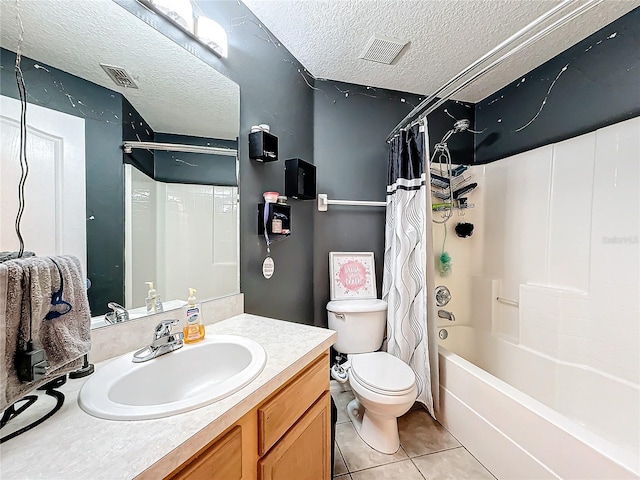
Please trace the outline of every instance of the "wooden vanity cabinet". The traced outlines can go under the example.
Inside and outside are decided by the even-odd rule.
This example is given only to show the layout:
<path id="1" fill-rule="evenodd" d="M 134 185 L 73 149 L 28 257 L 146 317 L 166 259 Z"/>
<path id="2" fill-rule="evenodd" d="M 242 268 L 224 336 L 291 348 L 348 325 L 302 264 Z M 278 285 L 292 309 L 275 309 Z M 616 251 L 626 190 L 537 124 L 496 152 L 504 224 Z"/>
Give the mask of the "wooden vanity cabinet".
<path id="1" fill-rule="evenodd" d="M 325 351 L 297 375 L 244 416 L 166 478 L 182 480 L 330 480 L 331 436 L 331 414 L 329 384 L 329 354 Z"/>
<path id="2" fill-rule="evenodd" d="M 258 461 L 258 480 L 318 480 L 330 478 L 330 465 L 328 459 L 330 455 L 330 418 L 331 412 L 329 392 L 325 392 L 318 400 L 268 453 Z"/>
<path id="3" fill-rule="evenodd" d="M 242 480 L 242 429 L 240 425 L 236 425 L 212 445 L 204 449 L 190 460 L 172 479 L 179 480 L 187 479 L 194 480 Z"/>

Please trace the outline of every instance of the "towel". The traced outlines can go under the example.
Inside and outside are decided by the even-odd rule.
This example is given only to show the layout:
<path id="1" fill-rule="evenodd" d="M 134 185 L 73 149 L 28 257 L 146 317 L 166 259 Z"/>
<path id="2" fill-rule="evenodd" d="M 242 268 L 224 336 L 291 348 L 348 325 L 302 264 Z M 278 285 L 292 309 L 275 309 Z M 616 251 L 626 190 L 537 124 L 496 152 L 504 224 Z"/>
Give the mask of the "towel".
<path id="1" fill-rule="evenodd" d="M 19 258 L 24 258 L 36 256 L 34 252 L 26 251 L 23 252 L 21 257 L 18 257 L 19 253 L 19 252 L 15 251 L 4 251 L 0 252 L 0 263 Z"/>
<path id="2" fill-rule="evenodd" d="M 81 272 L 79 259 L 69 256 L 48 257 L 37 257 L 8 261 L 0 265 L 0 295 L 3 290 L 3 278 L 6 278 L 5 309 L 5 320 L 0 322 L 0 334 L 4 328 L 6 340 L 2 357 L 3 365 L 0 370 L 0 411 L 32 390 L 47 382 L 82 366 L 82 358 L 90 349 L 90 313 L 85 283 Z M 46 351 L 48 365 L 45 377 L 35 382 L 20 382 L 15 367 L 15 356 L 19 348 L 24 348 L 29 338 L 30 322 L 33 329 L 32 336 L 36 348 L 42 348 Z M 62 294 L 53 298 L 56 305 L 52 305 L 52 296 L 61 289 L 63 284 Z"/>

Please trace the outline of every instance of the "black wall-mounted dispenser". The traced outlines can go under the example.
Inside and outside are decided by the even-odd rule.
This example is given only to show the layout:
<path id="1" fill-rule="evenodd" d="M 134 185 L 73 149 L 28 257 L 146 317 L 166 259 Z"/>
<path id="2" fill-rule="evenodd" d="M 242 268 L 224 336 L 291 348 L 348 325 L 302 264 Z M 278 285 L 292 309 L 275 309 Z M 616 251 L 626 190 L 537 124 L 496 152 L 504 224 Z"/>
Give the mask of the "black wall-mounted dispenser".
<path id="1" fill-rule="evenodd" d="M 316 199 L 316 166 L 303 160 L 298 158 L 286 160 L 285 165 L 285 196 L 300 200 Z"/>
<path id="2" fill-rule="evenodd" d="M 291 232 L 291 206 L 289 205 L 277 203 L 268 203 L 267 216 L 265 220 L 265 203 L 260 203 L 258 206 L 258 234 L 263 235 L 266 224 L 268 236 L 288 236 Z"/>
<path id="3" fill-rule="evenodd" d="M 258 131 L 249 134 L 249 157 L 252 159 L 263 162 L 270 162 L 278 160 L 278 137 L 268 132 L 262 131 Z"/>

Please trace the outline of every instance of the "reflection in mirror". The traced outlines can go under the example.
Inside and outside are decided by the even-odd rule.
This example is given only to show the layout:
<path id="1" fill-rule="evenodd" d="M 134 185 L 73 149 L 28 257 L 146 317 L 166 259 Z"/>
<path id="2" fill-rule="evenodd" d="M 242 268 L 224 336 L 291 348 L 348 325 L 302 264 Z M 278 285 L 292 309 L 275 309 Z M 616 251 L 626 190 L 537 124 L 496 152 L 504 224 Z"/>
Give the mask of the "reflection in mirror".
<path id="1" fill-rule="evenodd" d="M 80 258 L 92 287 L 88 291 L 93 316 L 106 313 L 110 302 L 127 307 L 130 319 L 146 314 L 147 282 L 152 280 L 166 310 L 184 305 L 190 287 L 196 288 L 198 301 L 239 293 L 237 162 L 236 154 L 239 119 L 239 86 L 111 0 L 19 2 L 0 0 L 0 27 L 2 158 L 0 165 L 0 250 L 17 250 L 17 241 L 13 228 L 17 207 L 16 190 L 20 172 L 17 152 L 20 108 L 14 70 L 22 24 L 21 65 L 27 89 L 28 157 L 31 169 L 26 188 L 26 208 L 22 225 L 26 248 L 40 255 L 74 254 Z M 139 149 L 124 154 L 122 147 L 124 141 L 147 141 L 218 148 L 215 154 Z M 108 73 L 120 78 L 126 73 L 135 86 L 118 86 Z"/>
<path id="2" fill-rule="evenodd" d="M 130 165 L 125 165 L 125 175 L 127 191 L 126 227 L 126 308 L 130 309 L 144 305 L 148 290 L 146 282 L 154 280 L 156 285 L 162 285 L 162 297 L 169 299 L 183 299 L 185 285 L 198 285 L 197 298 L 213 298 L 237 293 L 238 238 L 237 186 L 189 185 L 154 181 Z M 213 258 L 208 262 L 202 262 L 210 251 Z"/>

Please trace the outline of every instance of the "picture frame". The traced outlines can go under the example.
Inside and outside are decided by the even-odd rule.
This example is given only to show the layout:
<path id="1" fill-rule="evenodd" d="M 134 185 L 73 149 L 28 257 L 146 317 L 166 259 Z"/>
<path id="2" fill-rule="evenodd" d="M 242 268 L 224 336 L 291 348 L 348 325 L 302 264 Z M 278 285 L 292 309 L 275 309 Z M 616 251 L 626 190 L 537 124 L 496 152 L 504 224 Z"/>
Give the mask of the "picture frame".
<path id="1" fill-rule="evenodd" d="M 377 299 L 377 293 L 374 256 L 374 252 L 329 252 L 330 291 L 331 299 L 335 300 L 352 299 Z"/>

